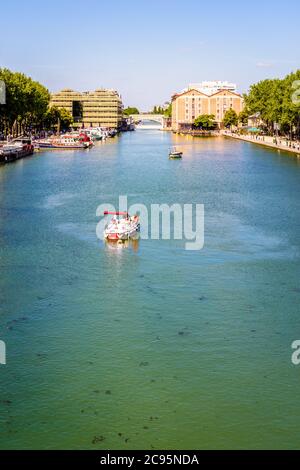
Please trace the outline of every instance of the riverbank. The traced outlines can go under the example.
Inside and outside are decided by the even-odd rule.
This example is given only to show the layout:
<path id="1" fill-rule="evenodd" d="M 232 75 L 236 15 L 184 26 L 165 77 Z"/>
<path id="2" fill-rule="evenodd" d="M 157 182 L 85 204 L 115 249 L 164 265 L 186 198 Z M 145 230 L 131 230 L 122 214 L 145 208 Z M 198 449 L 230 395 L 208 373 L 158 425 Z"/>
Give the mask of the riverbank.
<path id="1" fill-rule="evenodd" d="M 223 136 L 256 144 L 275 149 L 280 150 L 286 151 L 298 155 L 300 158 L 300 142 L 295 142 L 289 141 L 285 139 L 272 137 L 273 136 L 249 135 L 240 135 L 233 133 L 229 131 L 222 131 Z"/>
<path id="2" fill-rule="evenodd" d="M 181 130 L 179 131 L 172 131 L 176 134 L 183 135 L 189 135 L 195 137 L 199 136 L 200 137 L 206 137 L 219 136 L 220 134 L 221 133 L 217 130 L 206 131 L 204 130 Z"/>

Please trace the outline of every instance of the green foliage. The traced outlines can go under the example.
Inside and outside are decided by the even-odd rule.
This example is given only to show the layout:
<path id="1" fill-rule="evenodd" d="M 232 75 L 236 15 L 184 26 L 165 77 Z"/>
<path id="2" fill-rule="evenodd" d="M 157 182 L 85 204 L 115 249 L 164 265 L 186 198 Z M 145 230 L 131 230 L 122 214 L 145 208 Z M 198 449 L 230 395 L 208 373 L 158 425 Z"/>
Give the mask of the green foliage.
<path id="1" fill-rule="evenodd" d="M 172 117 L 172 105 L 170 102 L 167 107 L 166 109 L 165 107 L 164 113 L 163 113 L 165 117 L 169 117 L 168 118 Z"/>
<path id="2" fill-rule="evenodd" d="M 135 107 L 128 107 L 124 109 L 123 114 L 126 116 L 137 114 L 140 114 L 138 109 Z"/>
<path id="3" fill-rule="evenodd" d="M 238 122 L 244 126 L 247 126 L 248 122 L 248 119 L 250 114 L 247 108 L 245 108 L 239 113 L 238 118 Z"/>
<path id="4" fill-rule="evenodd" d="M 296 133 L 299 137 L 300 119 L 300 102 L 299 98 L 300 94 L 300 82 L 296 82 L 300 80 L 300 69 L 294 73 L 292 73 L 283 79 L 264 80 L 256 84 L 251 86 L 249 94 L 245 96 L 245 102 L 249 114 L 260 113 L 261 118 L 264 122 L 266 127 L 269 132 L 273 131 L 275 122 L 279 124 L 283 133 L 292 133 L 293 128 L 296 128 Z"/>
<path id="5" fill-rule="evenodd" d="M 69 111 L 64 108 L 59 108 L 55 106 L 54 106 L 49 109 L 45 115 L 44 120 L 44 127 L 48 129 L 54 129 L 59 127 L 61 131 L 62 130 L 68 130 L 73 123 L 73 119 L 72 116 Z"/>
<path id="6" fill-rule="evenodd" d="M 11 71 L 7 69 L 0 69 L 0 79 L 5 83 L 6 91 L 6 105 L 0 105 L 0 129 L 6 133 L 11 132 L 13 127 L 17 126 L 24 130 L 38 127 L 43 119 L 47 111 L 50 99 L 50 95 L 48 90 L 44 86 L 21 73 Z"/>
<path id="7" fill-rule="evenodd" d="M 202 114 L 204 115 L 200 115 L 195 119 L 194 124 L 197 127 L 204 130 L 211 130 L 215 129 L 216 125 L 215 121 L 215 117 L 212 113 L 211 115 L 207 114 Z"/>
<path id="8" fill-rule="evenodd" d="M 60 126 L 62 130 L 65 130 L 69 128 L 73 123 L 73 118 L 69 111 L 64 108 L 60 108 L 59 111 Z"/>
<path id="9" fill-rule="evenodd" d="M 165 113 L 165 109 L 163 107 L 159 106 L 154 106 L 152 110 L 149 112 L 152 114 L 158 114 L 163 115 Z"/>
<path id="10" fill-rule="evenodd" d="M 238 122 L 238 116 L 235 110 L 231 108 L 226 111 L 226 112 L 223 119 L 223 123 L 226 128 L 228 128 L 232 126 L 237 126 Z"/>

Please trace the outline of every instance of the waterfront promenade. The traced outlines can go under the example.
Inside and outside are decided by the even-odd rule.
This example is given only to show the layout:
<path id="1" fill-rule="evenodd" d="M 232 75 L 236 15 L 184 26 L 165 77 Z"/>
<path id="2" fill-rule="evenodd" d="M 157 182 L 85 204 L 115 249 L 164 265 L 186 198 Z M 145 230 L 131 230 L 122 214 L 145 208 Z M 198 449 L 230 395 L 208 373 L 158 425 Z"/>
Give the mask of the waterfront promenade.
<path id="1" fill-rule="evenodd" d="M 267 147 L 273 148 L 279 150 L 287 151 L 299 155 L 300 157 L 300 142 L 291 141 L 286 139 L 271 136 L 253 135 L 248 134 L 246 135 L 240 135 L 226 130 L 221 133 L 226 137 L 228 137 L 249 142 Z"/>

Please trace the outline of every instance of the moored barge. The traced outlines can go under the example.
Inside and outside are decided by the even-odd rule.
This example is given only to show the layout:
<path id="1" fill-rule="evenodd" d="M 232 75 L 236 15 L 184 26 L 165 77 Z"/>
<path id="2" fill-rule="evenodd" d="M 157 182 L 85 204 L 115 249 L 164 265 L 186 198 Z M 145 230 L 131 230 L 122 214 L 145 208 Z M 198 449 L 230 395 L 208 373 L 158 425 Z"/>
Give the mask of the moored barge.
<path id="1" fill-rule="evenodd" d="M 30 138 L 18 138 L 11 142 L 3 145 L 0 149 L 0 164 L 10 163 L 22 158 L 32 155 L 34 152 L 34 146 L 33 146 Z"/>

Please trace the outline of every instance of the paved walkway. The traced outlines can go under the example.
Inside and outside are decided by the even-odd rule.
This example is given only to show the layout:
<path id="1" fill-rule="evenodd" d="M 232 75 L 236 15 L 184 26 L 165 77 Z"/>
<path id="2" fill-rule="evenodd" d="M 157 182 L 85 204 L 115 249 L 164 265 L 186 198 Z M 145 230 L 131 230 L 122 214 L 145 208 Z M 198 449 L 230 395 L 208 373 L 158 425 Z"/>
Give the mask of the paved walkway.
<path id="1" fill-rule="evenodd" d="M 282 138 L 276 138 L 277 142 L 278 143 L 274 143 L 274 137 L 267 136 L 253 135 L 240 135 L 227 131 L 223 131 L 222 134 L 226 137 L 234 138 L 240 140 L 247 141 L 256 144 L 265 146 L 279 150 L 287 151 L 296 154 L 300 156 L 300 142 L 292 142 Z"/>

